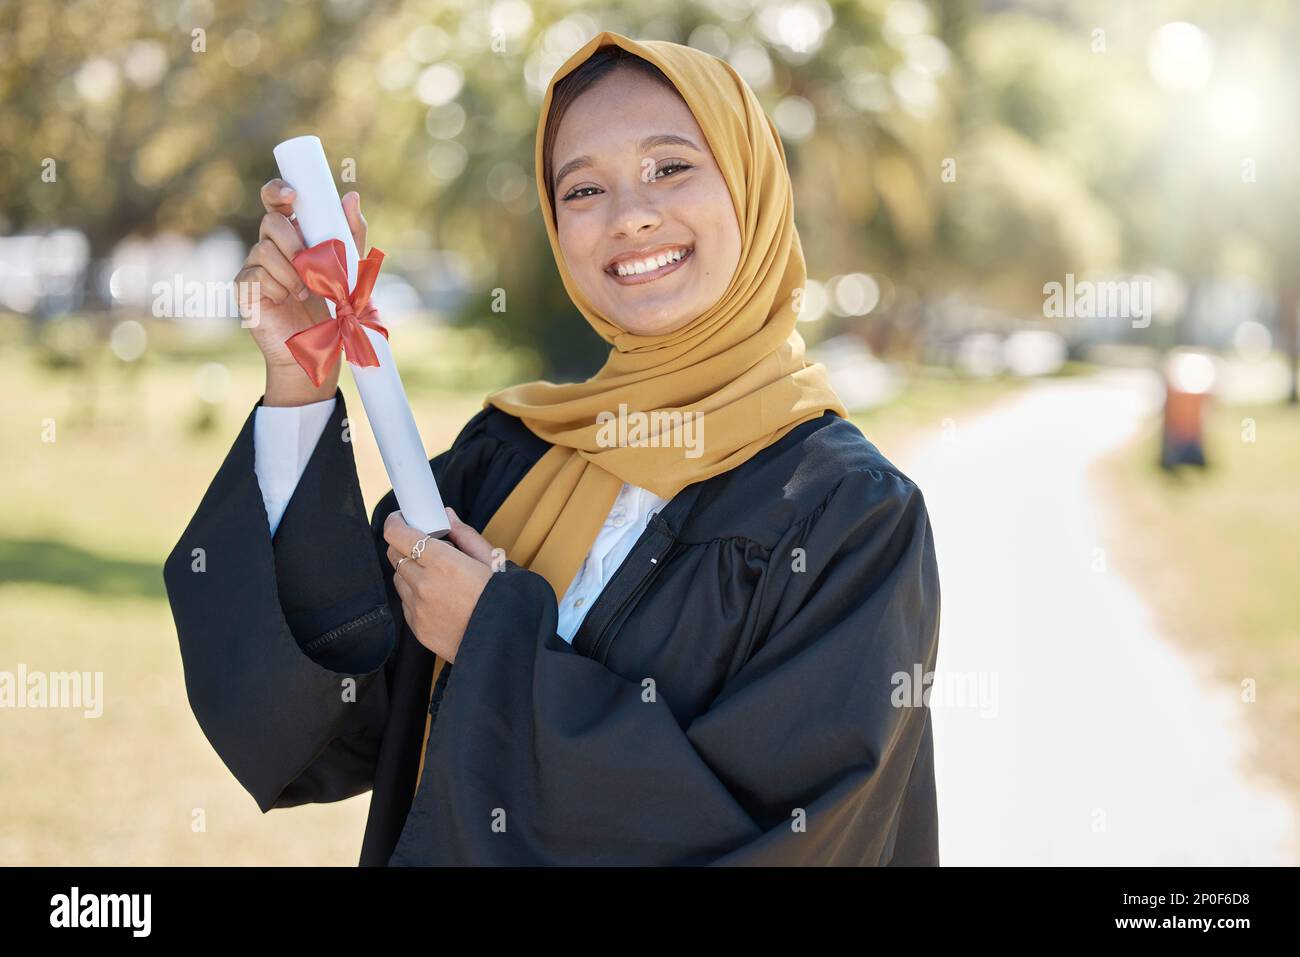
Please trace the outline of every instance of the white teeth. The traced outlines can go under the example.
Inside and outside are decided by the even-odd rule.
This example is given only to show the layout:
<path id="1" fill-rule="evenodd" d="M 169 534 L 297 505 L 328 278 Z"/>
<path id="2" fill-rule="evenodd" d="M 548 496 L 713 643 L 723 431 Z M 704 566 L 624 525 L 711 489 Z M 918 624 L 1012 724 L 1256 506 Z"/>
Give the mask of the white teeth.
<path id="1" fill-rule="evenodd" d="M 670 263 L 680 260 L 686 253 L 687 249 L 678 249 L 665 254 L 632 263 L 622 263 L 617 266 L 616 271 L 618 275 L 625 276 L 645 273 L 665 266 Z"/>

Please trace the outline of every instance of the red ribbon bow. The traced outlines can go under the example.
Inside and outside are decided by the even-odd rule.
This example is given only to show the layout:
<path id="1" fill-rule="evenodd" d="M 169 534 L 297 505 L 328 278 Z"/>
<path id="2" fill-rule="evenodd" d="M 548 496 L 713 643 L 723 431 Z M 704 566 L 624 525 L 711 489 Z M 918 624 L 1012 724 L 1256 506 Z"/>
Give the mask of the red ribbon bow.
<path id="1" fill-rule="evenodd" d="M 366 258 L 358 262 L 356 286 L 348 294 L 345 246 L 340 240 L 331 239 L 297 253 L 292 260 L 294 268 L 310 290 L 335 304 L 335 318 L 320 322 L 289 337 L 284 344 L 318 388 L 338 360 L 340 349 L 344 349 L 347 360 L 361 367 L 378 367 L 380 363 L 373 347 L 362 327 L 368 326 L 388 338 L 388 331 L 378 321 L 378 310 L 369 300 L 384 257 L 383 251 L 372 248 Z"/>

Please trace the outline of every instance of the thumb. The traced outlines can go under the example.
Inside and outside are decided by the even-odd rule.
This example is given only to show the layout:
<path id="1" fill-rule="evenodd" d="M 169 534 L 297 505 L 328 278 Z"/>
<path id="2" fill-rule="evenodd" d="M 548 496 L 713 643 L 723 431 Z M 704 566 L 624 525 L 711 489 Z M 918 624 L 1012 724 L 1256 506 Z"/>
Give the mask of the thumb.
<path id="1" fill-rule="evenodd" d="M 364 257 L 366 253 L 367 223 L 360 209 L 360 200 L 359 193 L 355 191 L 349 191 L 342 199 L 342 204 L 359 256 Z"/>
<path id="2" fill-rule="evenodd" d="M 479 533 L 470 526 L 462 521 L 451 508 L 446 508 L 451 527 L 448 537 L 458 549 L 481 563 L 491 566 L 493 558 L 493 548 Z"/>

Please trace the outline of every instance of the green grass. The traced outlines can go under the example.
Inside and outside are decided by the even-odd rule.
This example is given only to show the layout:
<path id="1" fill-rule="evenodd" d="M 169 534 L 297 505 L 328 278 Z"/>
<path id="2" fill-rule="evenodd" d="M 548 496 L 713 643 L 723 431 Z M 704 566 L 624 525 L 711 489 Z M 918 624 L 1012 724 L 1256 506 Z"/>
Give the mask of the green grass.
<path id="1" fill-rule="evenodd" d="M 268 821 L 210 748 L 188 707 L 174 628 L 160 569 L 263 389 L 261 362 L 247 338 L 188 348 L 171 326 L 152 324 L 147 356 L 130 368 L 96 350 L 60 367 L 31 345 L 21 327 L 0 323 L 4 368 L 0 443 L 8 452 L 0 481 L 0 671 L 102 671 L 105 701 L 102 718 L 58 709 L 0 709 L 0 796 L 0 862 L 11 864 L 351 864 L 357 860 L 370 795 L 334 804 L 273 811 Z M 422 435 L 429 450 L 445 449 L 491 389 L 532 376 L 525 357 L 494 365 L 483 358 L 501 354 L 475 334 L 402 328 L 399 356 Z M 867 434 L 889 449 L 917 428 L 939 428 L 943 418 L 973 409 L 1012 388 L 1009 384 L 922 378 L 889 407 L 858 418 Z M 390 488 L 349 374 L 341 380 L 352 417 L 361 486 L 369 508 Z M 195 372 L 205 362 L 220 362 L 231 376 L 226 399 L 208 411 L 194 393 Z M 449 387 L 437 370 L 459 366 L 461 381 Z M 54 422 L 55 442 L 41 441 L 48 419 Z M 195 830 L 196 811 L 201 811 L 206 828 Z"/>
<path id="2" fill-rule="evenodd" d="M 1119 566 L 1139 585 L 1168 632 L 1209 655 L 1223 680 L 1235 686 L 1254 680 L 1258 700 L 1248 705 L 1259 740 L 1269 744 L 1253 757 L 1295 795 L 1300 795 L 1300 409 L 1277 407 L 1213 407 L 1207 419 L 1206 449 L 1211 468 L 1169 476 L 1156 467 L 1159 434 L 1153 429 L 1101 464 L 1099 477 L 1112 508 L 1109 532 Z M 1249 423 L 1254 422 L 1255 441 L 1247 441 Z"/>
<path id="3" fill-rule="evenodd" d="M 0 483 L 0 671 L 102 671 L 106 701 L 102 718 L 58 709 L 0 709 L 0 796 L 0 862 L 12 864 L 356 864 L 369 795 L 334 804 L 275 811 L 268 822 L 210 748 L 187 705 L 176 637 L 160 569 L 263 389 L 262 366 L 250 340 L 190 353 L 169 347 L 167 327 L 150 327 L 151 351 L 136 369 L 97 355 L 89 369 L 52 368 L 9 327 L 0 340 L 5 355 L 0 443 L 8 451 Z M 406 377 L 423 438 L 430 449 L 445 449 L 496 382 L 476 389 L 435 387 L 423 374 Z M 352 417 L 361 486 L 369 507 L 390 488 L 349 374 L 341 383 Z M 404 330 L 402 358 L 411 369 L 435 353 L 445 363 L 484 347 L 475 337 Z M 201 362 L 221 361 L 231 375 L 227 399 L 209 416 L 192 384 Z M 207 830 L 193 829 L 195 809 L 203 809 Z M 47 421 L 53 419 L 54 442 L 42 441 Z M 87 402 L 87 381 L 94 381 L 94 406 Z"/>

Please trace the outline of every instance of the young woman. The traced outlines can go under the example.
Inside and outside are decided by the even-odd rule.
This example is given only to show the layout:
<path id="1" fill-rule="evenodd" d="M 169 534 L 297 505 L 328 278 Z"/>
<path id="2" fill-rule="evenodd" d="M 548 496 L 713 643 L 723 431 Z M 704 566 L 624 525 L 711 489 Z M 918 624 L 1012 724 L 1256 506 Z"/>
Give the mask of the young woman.
<path id="1" fill-rule="evenodd" d="M 276 180 L 262 190 L 268 213 L 241 277 L 263 283 L 262 322 L 253 332 L 267 359 L 267 386 L 164 569 L 193 709 L 210 741 L 263 811 L 373 792 L 361 864 L 937 864 L 938 852 L 932 734 L 923 686 L 935 663 L 940 599 L 933 541 L 922 494 L 850 423 L 821 366 L 807 364 L 795 322 L 806 278 L 783 145 L 752 91 L 726 62 L 680 45 L 598 34 L 557 71 L 543 102 L 536 143 L 538 187 L 552 250 L 569 296 L 611 350 L 603 368 L 583 383 L 532 382 L 494 393 L 432 467 L 454 523 L 447 542 L 406 526 L 390 491 L 366 521 L 335 376 L 317 391 L 283 349 L 284 338 L 323 315 L 288 263 L 302 243 L 291 220 L 293 192 Z M 343 201 L 360 247 L 366 236 L 356 193 Z"/>

